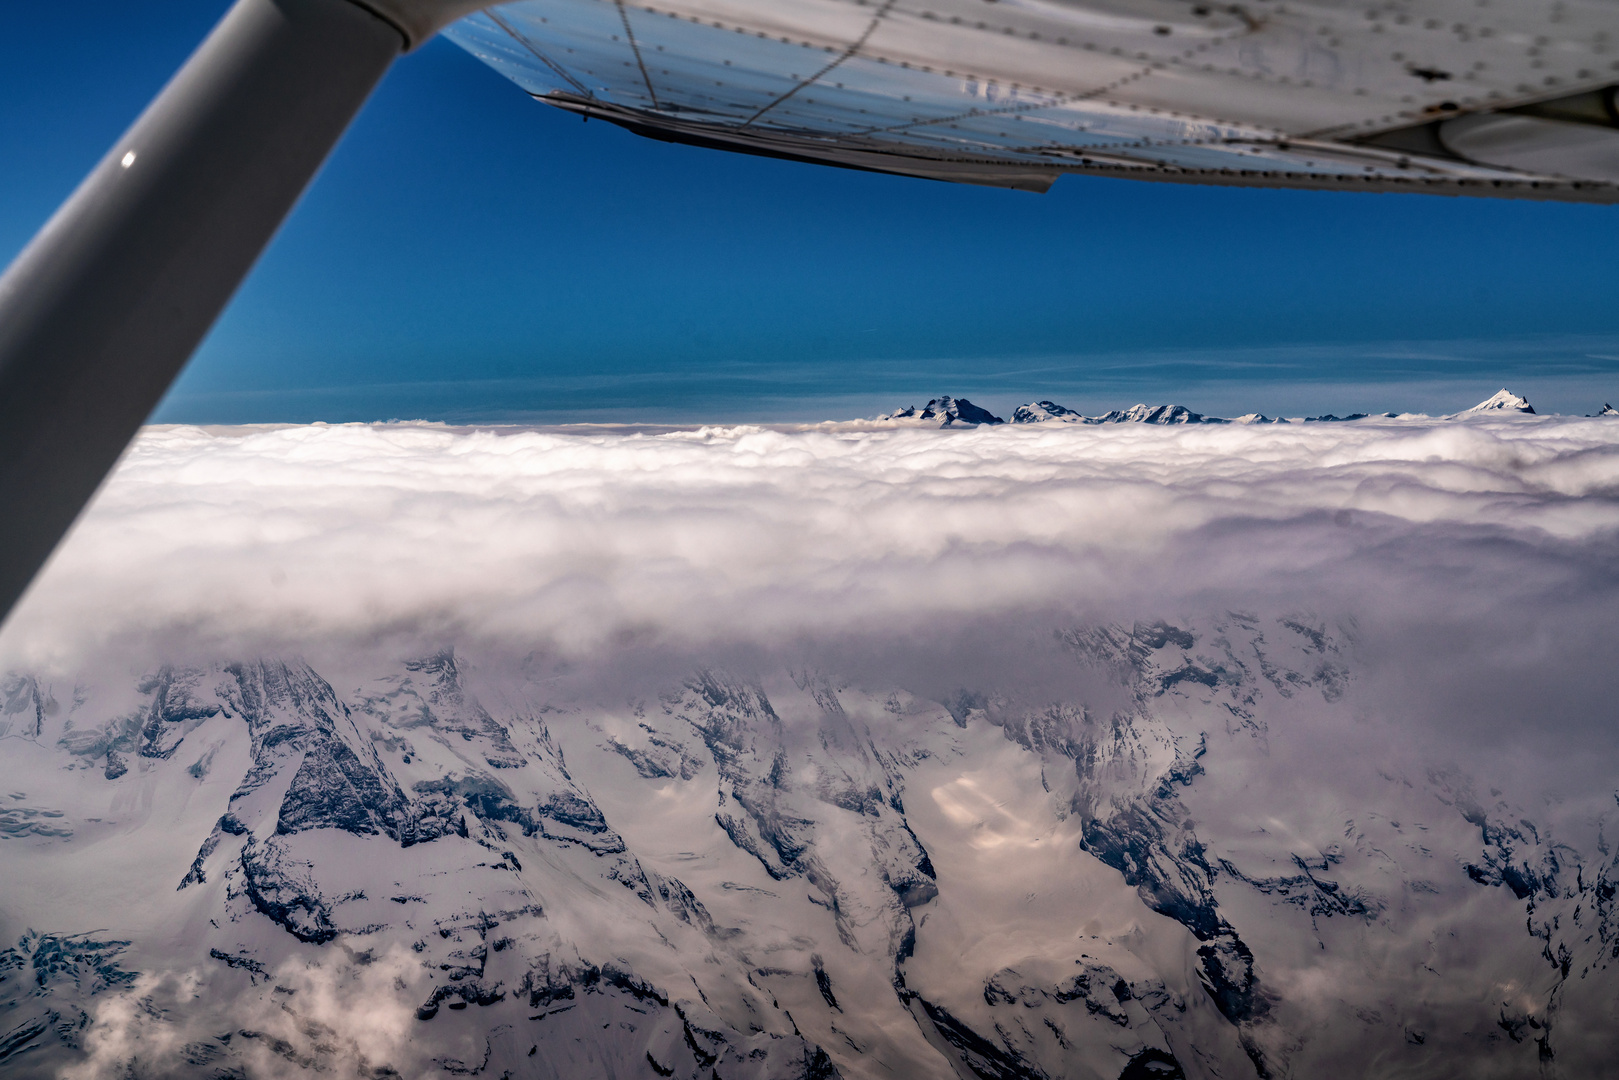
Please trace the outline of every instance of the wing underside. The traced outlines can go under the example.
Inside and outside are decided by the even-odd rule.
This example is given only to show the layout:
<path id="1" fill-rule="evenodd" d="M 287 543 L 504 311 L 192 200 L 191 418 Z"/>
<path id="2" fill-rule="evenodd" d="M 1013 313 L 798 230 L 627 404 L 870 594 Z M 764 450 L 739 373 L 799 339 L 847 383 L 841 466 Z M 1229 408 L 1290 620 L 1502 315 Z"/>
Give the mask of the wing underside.
<path id="1" fill-rule="evenodd" d="M 458 22 L 446 34 L 541 101 L 658 138 L 750 153 L 953 181 L 1042 190 L 1067 172 L 1183 182 L 1497 196 L 1599 202 L 1619 202 L 1619 125 L 1613 86 L 1619 74 L 1609 34 L 1619 34 L 1619 8 L 1602 1 L 1512 4 L 1449 0 L 1363 5 L 1333 2 L 1235 5 L 1159 0 L 674 0 L 639 5 L 610 0 L 518 0 Z"/>

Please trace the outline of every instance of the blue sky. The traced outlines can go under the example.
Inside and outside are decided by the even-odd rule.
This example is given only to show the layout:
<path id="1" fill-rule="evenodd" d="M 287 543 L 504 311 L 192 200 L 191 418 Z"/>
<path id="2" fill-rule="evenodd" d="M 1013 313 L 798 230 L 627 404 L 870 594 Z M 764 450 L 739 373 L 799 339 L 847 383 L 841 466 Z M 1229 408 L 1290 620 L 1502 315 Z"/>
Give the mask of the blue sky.
<path id="1" fill-rule="evenodd" d="M 1237 190 L 1067 177 L 1042 196 L 847 172 L 656 143 L 542 107 L 453 45 L 438 40 L 397 64 L 155 417 L 184 422 L 431 419 L 558 421 L 794 420 L 866 415 L 943 392 L 965 394 L 1000 411 L 1041 396 L 1089 411 L 1169 399 L 1208 411 L 1456 410 L 1507 384 L 1547 411 L 1588 412 L 1619 396 L 1619 306 L 1614 297 L 1619 208 L 1386 195 Z M 8 4 L 0 22 L 0 255 L 14 255 L 224 11 L 220 0 L 173 0 L 141 6 L 98 1 L 70 5 Z"/>

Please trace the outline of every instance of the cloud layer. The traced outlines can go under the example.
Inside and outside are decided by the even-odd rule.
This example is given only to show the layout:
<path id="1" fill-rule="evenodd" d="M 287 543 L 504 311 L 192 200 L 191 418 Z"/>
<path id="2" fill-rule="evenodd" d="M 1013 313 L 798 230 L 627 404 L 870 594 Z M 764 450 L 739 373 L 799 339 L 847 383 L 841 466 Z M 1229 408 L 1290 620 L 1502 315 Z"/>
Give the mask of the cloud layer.
<path id="1" fill-rule="evenodd" d="M 1608 589 L 1619 516 L 1619 426 L 1604 420 L 1509 420 L 1170 431 L 1146 428 L 964 431 L 718 428 L 645 435 L 459 430 L 417 425 L 147 430 L 7 627 L 0 652 L 35 665 L 114 638 L 251 640 L 273 648 L 324 638 L 403 633 L 519 641 L 581 654 L 615 641 L 752 642 L 934 626 L 941 620 L 1053 607 L 1107 609 L 1276 601 L 1416 604 L 1441 588 L 1456 614 L 1541 595 Z"/>

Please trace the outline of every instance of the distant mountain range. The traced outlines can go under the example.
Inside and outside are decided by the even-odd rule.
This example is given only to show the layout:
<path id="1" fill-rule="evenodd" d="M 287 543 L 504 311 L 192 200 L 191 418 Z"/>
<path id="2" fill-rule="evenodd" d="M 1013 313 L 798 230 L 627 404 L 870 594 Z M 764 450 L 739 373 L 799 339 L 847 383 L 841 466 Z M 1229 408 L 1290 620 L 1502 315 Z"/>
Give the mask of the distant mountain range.
<path id="1" fill-rule="evenodd" d="M 1013 412 L 1011 424 L 1056 423 L 1084 424 L 1139 423 L 1163 425 L 1212 424 L 1250 424 L 1340 422 L 1376 418 L 1396 418 L 1402 414 L 1391 412 L 1378 414 L 1354 413 L 1342 416 L 1331 414 L 1298 418 L 1270 417 L 1257 412 L 1229 418 L 1201 414 L 1181 405 L 1162 404 L 1154 406 L 1139 404 L 1123 410 L 1113 410 L 1099 416 L 1087 416 L 1047 399 L 1018 406 Z M 876 417 L 876 421 L 934 421 L 941 427 L 996 425 L 1008 422 L 964 398 L 944 396 L 930 400 L 922 407 L 910 406 Z M 1462 418 L 1483 414 L 1511 413 L 1533 415 L 1537 412 L 1525 398 L 1504 388 L 1486 400 L 1451 417 Z M 1619 416 L 1619 411 L 1606 403 L 1596 416 Z"/>

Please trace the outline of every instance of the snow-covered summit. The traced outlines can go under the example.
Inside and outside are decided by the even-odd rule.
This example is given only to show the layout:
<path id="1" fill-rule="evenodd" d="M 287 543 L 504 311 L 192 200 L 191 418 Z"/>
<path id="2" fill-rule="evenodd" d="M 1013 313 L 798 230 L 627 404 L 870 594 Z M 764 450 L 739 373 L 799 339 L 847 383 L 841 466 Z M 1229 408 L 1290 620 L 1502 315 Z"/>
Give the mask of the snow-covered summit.
<path id="1" fill-rule="evenodd" d="M 1018 406 L 1013 412 L 1012 422 L 1016 424 L 1038 423 L 1054 421 L 1062 423 L 1088 423 L 1089 419 L 1077 411 L 1061 406 L 1047 399 Z"/>
<path id="2" fill-rule="evenodd" d="M 1003 419 L 972 403 L 968 399 L 943 396 L 930 400 L 920 411 L 914 406 L 908 406 L 877 417 L 877 421 L 920 420 L 937 420 L 940 427 L 994 425 L 1005 423 Z"/>
<path id="3" fill-rule="evenodd" d="M 1501 412 L 1513 412 L 1531 415 L 1535 414 L 1535 410 L 1526 399 L 1504 388 L 1492 396 L 1466 411 L 1461 415 Z"/>
<path id="4" fill-rule="evenodd" d="M 1168 425 L 1179 424 L 1228 423 L 1223 418 L 1209 417 L 1193 411 L 1182 405 L 1162 405 L 1152 406 L 1137 404 L 1126 410 L 1115 410 L 1094 419 L 1098 423 L 1142 423 Z"/>
<path id="5" fill-rule="evenodd" d="M 1601 417 L 1606 417 L 1619 416 L 1619 410 L 1617 410 L 1610 404 L 1605 403 L 1601 410 L 1595 415 Z"/>
<path id="6" fill-rule="evenodd" d="M 1043 400 L 1018 407 L 1013 413 L 1013 422 L 1022 424 L 1048 422 L 1096 424 L 1111 423 L 1141 423 L 1165 425 L 1179 424 L 1228 423 L 1225 419 L 1207 416 L 1193 411 L 1184 406 L 1163 404 L 1154 406 L 1138 404 L 1124 410 L 1113 410 L 1096 417 L 1090 417 L 1047 400 Z"/>
<path id="7" fill-rule="evenodd" d="M 1229 418 L 1200 413 L 1180 404 L 1139 404 L 1093 416 L 1044 398 L 1017 406 L 1011 414 L 1011 423 L 1018 425 L 1049 423 L 1094 425 L 1103 424 L 1148 424 L 1159 425 L 1328 423 L 1424 417 L 1420 414 L 1387 411 L 1376 413 L 1354 412 L 1343 415 L 1328 413 L 1315 416 L 1273 417 L 1255 411 Z M 878 422 L 929 421 L 942 427 L 1004 424 L 1004 420 L 965 399 L 945 396 L 929 400 L 925 407 L 909 406 L 875 418 Z M 1527 399 L 1504 388 L 1475 406 L 1449 415 L 1449 419 L 1463 419 L 1483 415 L 1538 415 Z M 1606 404 L 1597 416 L 1617 416 L 1619 411 Z"/>

